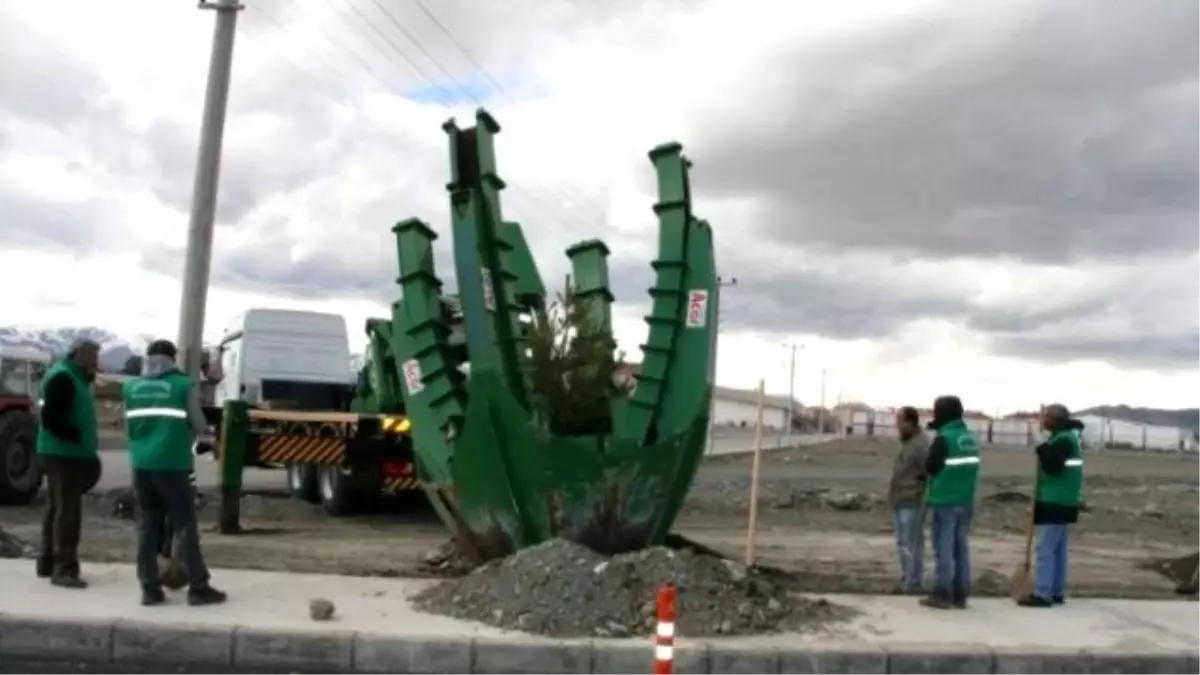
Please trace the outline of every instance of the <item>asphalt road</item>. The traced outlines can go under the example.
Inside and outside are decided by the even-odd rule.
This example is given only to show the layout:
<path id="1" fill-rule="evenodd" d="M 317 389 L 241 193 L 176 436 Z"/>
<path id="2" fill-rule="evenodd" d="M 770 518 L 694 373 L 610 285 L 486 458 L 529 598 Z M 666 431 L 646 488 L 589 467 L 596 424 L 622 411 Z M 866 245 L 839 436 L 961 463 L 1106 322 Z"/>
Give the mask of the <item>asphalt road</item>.
<path id="1" fill-rule="evenodd" d="M 129 487 L 132 483 L 131 472 L 123 445 L 117 441 L 109 440 L 102 444 L 100 455 L 102 463 L 102 477 L 96 489 L 100 491 Z M 713 454 L 728 454 L 747 451 L 753 447 L 753 434 L 750 430 L 726 429 L 713 434 Z M 252 468 L 246 470 L 243 476 L 243 488 L 254 491 L 273 490 L 282 490 L 286 488 L 286 479 L 283 471 Z M 218 482 L 217 464 L 209 454 L 196 459 L 196 478 L 198 487 L 205 489 L 217 488 Z M 773 435 L 763 441 L 765 448 L 779 447 L 785 439 Z M 814 436 L 797 436 L 792 439 L 794 443 L 803 444 L 821 440 Z M 719 467 L 718 476 L 724 478 L 730 469 L 734 469 L 733 474 L 741 475 L 745 471 L 736 467 Z"/>

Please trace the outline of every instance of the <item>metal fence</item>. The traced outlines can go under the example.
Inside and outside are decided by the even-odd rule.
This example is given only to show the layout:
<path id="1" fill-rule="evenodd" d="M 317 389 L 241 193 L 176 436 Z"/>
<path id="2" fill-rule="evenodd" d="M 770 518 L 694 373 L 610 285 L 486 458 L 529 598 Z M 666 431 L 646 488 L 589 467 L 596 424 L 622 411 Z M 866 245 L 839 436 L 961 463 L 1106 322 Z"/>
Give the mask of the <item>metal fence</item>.
<path id="1" fill-rule="evenodd" d="M 1197 452 L 1196 430 L 1150 425 L 1084 415 L 1080 419 L 1085 425 L 1082 435 L 1085 446 L 1158 452 Z M 965 420 L 969 428 L 982 442 L 998 446 L 1031 447 L 1043 440 L 1035 420 L 970 418 Z M 842 428 L 838 431 L 845 435 L 869 437 L 889 437 L 894 435 L 894 410 L 874 410 L 870 411 L 843 411 L 840 417 Z M 922 419 L 923 426 L 929 419 Z"/>

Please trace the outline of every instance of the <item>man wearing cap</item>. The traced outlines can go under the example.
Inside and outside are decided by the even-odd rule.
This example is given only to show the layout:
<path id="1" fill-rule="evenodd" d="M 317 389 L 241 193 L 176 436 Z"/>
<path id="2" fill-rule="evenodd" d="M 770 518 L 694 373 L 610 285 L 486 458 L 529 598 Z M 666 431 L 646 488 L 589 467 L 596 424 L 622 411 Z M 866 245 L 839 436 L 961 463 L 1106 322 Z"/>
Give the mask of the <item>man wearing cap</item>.
<path id="1" fill-rule="evenodd" d="M 36 568 L 38 577 L 49 577 L 52 584 L 59 587 L 77 589 L 87 588 L 87 584 L 80 576 L 78 550 L 81 534 L 83 493 L 95 480 L 100 467 L 98 452 L 98 425 L 91 386 L 97 374 L 99 345 L 92 340 L 80 340 L 74 344 L 66 356 L 52 365 L 42 379 L 39 390 L 39 426 L 36 443 L 36 452 L 44 467 L 47 478 L 48 496 L 43 516 L 41 546 Z"/>
<path id="2" fill-rule="evenodd" d="M 149 344 L 142 376 L 126 382 L 122 389 L 125 412 L 125 426 L 133 474 L 134 490 L 139 512 L 137 562 L 138 577 L 142 587 L 142 605 L 157 605 L 166 601 L 156 557 L 164 545 L 163 519 L 168 518 L 178 544 L 176 548 L 187 572 L 189 587 L 186 599 L 191 606 L 222 603 L 227 597 L 209 584 L 210 576 L 201 554 L 192 487 L 189 480 L 194 459 L 191 449 L 195 436 L 206 431 L 206 422 L 200 406 L 198 392 L 192 379 L 176 367 L 176 347 L 165 339 Z"/>
<path id="3" fill-rule="evenodd" d="M 1032 594 L 1017 601 L 1020 606 L 1045 608 L 1064 603 L 1067 570 L 1068 526 L 1077 522 L 1081 501 L 1083 478 L 1083 461 L 1080 434 L 1085 424 L 1071 417 L 1067 408 L 1059 403 L 1044 407 L 1041 417 L 1041 428 L 1050 434 L 1049 439 L 1036 448 L 1038 468 L 1033 517 L 1037 539 L 1036 550 L 1035 583 Z"/>

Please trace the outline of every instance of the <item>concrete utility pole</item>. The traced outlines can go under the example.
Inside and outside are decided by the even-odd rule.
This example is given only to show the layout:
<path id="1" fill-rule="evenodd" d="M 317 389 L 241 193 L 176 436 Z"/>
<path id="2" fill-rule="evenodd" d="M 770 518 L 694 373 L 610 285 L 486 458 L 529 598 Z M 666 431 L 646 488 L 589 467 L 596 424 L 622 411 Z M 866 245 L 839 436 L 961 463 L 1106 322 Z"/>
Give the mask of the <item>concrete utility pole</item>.
<path id="1" fill-rule="evenodd" d="M 180 366 L 187 373 L 198 376 L 200 369 L 205 314 L 213 241 L 213 235 L 223 136 L 230 83 L 237 14 L 245 7 L 237 0 L 202 0 L 198 5 L 199 9 L 216 10 L 216 15 L 203 113 L 188 232 L 188 239 L 183 276 L 178 345 L 181 358 Z"/>
<path id="2" fill-rule="evenodd" d="M 720 300 L 722 293 L 722 288 L 729 286 L 736 286 L 738 282 L 735 276 L 726 280 L 719 276 L 717 278 L 714 313 L 716 325 L 714 329 L 719 337 L 720 325 Z M 716 397 L 715 392 L 710 401 L 709 418 L 707 428 L 705 455 L 711 455 L 714 448 L 713 440 Z M 713 367 L 714 387 L 716 370 L 714 362 Z"/>
<path id="3" fill-rule="evenodd" d="M 825 433 L 824 428 L 825 415 L 826 397 L 826 369 L 822 368 L 821 373 L 820 396 L 820 407 L 818 417 L 818 434 L 822 435 Z"/>
<path id="4" fill-rule="evenodd" d="M 786 447 L 792 447 L 793 441 L 794 392 L 796 359 L 798 349 L 803 351 L 803 345 L 798 345 L 794 343 L 784 345 L 790 349 L 789 386 L 788 392 L 789 406 L 789 411 L 786 423 Z"/>

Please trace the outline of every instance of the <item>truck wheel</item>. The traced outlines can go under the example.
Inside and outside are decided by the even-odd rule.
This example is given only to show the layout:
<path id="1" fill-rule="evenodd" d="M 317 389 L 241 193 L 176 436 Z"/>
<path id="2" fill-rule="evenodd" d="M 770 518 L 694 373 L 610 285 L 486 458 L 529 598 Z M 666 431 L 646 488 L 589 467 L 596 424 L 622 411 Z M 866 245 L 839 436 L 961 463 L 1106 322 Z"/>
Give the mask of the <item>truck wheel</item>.
<path id="1" fill-rule="evenodd" d="M 313 465 L 290 463 L 286 466 L 286 471 L 289 493 L 293 497 L 312 504 L 318 504 L 321 500 L 318 485 L 317 467 Z"/>
<path id="2" fill-rule="evenodd" d="M 340 466 L 322 466 L 317 471 L 319 491 L 319 500 L 326 513 L 335 517 L 349 515 L 353 512 L 357 495 L 351 479 L 343 474 Z"/>
<path id="3" fill-rule="evenodd" d="M 28 505 L 33 501 L 41 487 L 43 472 L 35 452 L 36 445 L 37 423 L 33 414 L 24 410 L 10 410 L 0 414 L 0 505 Z"/>

